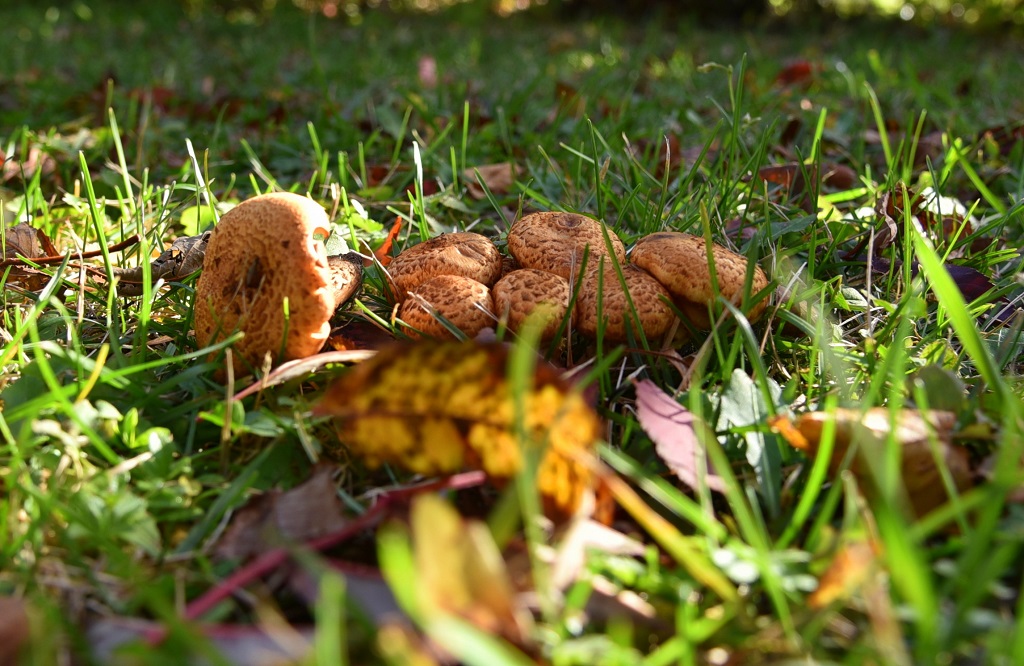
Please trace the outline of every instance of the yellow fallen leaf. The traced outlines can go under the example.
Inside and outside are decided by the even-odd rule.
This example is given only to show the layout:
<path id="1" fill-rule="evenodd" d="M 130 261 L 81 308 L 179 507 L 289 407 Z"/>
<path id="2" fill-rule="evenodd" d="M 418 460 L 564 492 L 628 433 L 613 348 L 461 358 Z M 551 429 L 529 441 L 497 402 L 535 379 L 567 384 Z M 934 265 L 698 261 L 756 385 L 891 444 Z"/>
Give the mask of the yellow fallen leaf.
<path id="1" fill-rule="evenodd" d="M 529 613 L 517 600 L 505 563 L 486 525 L 478 521 L 464 521 L 455 509 L 437 495 L 421 495 L 414 500 L 411 513 L 411 524 L 415 557 L 420 610 L 429 617 L 441 612 L 457 615 L 490 634 L 499 634 L 516 643 L 525 641 L 530 623 Z"/>
<path id="2" fill-rule="evenodd" d="M 509 352 L 505 345 L 432 340 L 383 348 L 374 358 L 355 367 L 330 386 L 314 413 L 334 416 L 340 444 L 372 465 L 392 463 L 421 474 L 445 474 L 467 469 L 481 469 L 495 479 L 510 479 L 524 467 L 524 456 L 520 441 L 542 452 L 536 483 L 548 515 L 563 516 L 574 513 L 591 481 L 591 474 L 578 458 L 592 449 L 600 433 L 600 420 L 578 392 L 570 390 L 550 365 L 537 363 L 532 386 L 523 399 L 522 439 L 517 434 L 514 404 L 506 374 Z"/>

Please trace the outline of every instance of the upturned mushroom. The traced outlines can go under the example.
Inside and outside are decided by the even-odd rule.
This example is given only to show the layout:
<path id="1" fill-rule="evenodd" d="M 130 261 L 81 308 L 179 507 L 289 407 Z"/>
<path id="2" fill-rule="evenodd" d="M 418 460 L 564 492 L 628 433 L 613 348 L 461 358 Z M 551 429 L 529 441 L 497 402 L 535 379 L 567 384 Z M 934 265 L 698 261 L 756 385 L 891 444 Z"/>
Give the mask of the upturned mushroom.
<path id="1" fill-rule="evenodd" d="M 566 279 L 558 275 L 535 269 L 524 268 L 512 271 L 505 275 L 494 285 L 492 292 L 496 314 L 501 318 L 506 318 L 509 328 L 518 333 L 531 315 L 539 320 L 539 325 L 543 326 L 541 340 L 549 340 L 554 337 L 560 324 L 566 315 L 570 299 L 570 285 Z"/>
<path id="2" fill-rule="evenodd" d="M 407 293 L 414 290 L 425 281 L 440 275 L 452 275 L 465 277 L 490 287 L 498 280 L 502 272 L 502 256 L 494 243 L 484 236 L 471 232 L 455 232 L 434 237 L 404 250 L 393 259 L 388 270 L 396 290 L 396 301 L 404 301 Z"/>
<path id="3" fill-rule="evenodd" d="M 589 247 L 589 263 L 593 266 L 598 257 L 609 254 L 602 222 L 580 214 L 559 212 L 541 212 L 524 216 L 511 227 L 507 240 L 509 251 L 521 267 L 538 269 L 558 275 L 568 280 L 574 279 L 582 263 L 585 250 Z M 619 263 L 625 263 L 625 250 L 621 240 L 611 229 L 606 229 L 613 254 Z"/>
<path id="4" fill-rule="evenodd" d="M 658 232 L 642 238 L 634 245 L 630 255 L 631 263 L 646 271 L 668 290 L 676 307 L 699 329 L 709 329 L 713 326 L 708 314 L 708 305 L 715 303 L 716 295 L 708 262 L 707 245 L 703 237 L 677 232 Z M 714 243 L 711 250 L 719 293 L 728 301 L 738 306 L 742 303 L 748 265 L 747 258 Z M 768 279 L 764 271 L 755 264 L 753 271 L 750 295 L 756 294 L 767 287 Z M 747 317 L 752 323 L 761 316 L 767 304 L 767 297 L 749 306 Z"/>
<path id="5" fill-rule="evenodd" d="M 485 328 L 494 325 L 492 296 L 486 285 L 471 278 L 457 275 L 438 275 L 423 282 L 408 293 L 399 310 L 398 316 L 408 326 L 407 335 L 417 339 L 421 334 L 437 338 L 454 338 L 453 333 L 441 322 L 441 316 L 468 337 L 473 338 Z"/>
<path id="6" fill-rule="evenodd" d="M 623 281 L 609 260 L 588 269 L 581 282 L 575 307 L 576 327 L 586 337 L 595 339 L 599 326 L 603 327 L 605 341 L 612 343 L 628 342 L 631 332 L 634 339 L 640 339 L 640 330 L 647 340 L 655 340 L 662 337 L 669 329 L 676 317 L 668 303 L 670 297 L 668 291 L 648 273 L 632 265 L 621 265 Z"/>
<path id="7" fill-rule="evenodd" d="M 363 264 L 356 254 L 328 258 L 322 239 L 328 237 L 330 226 L 324 208 L 310 199 L 293 193 L 273 193 L 257 196 L 241 203 L 223 215 L 211 236 L 196 289 L 194 323 L 197 345 L 208 346 L 241 330 L 245 336 L 234 344 L 234 368 L 236 372 L 262 366 L 267 355 L 275 363 L 312 355 L 320 350 L 330 333 L 329 321 L 337 307 L 357 292 L 361 282 Z"/>

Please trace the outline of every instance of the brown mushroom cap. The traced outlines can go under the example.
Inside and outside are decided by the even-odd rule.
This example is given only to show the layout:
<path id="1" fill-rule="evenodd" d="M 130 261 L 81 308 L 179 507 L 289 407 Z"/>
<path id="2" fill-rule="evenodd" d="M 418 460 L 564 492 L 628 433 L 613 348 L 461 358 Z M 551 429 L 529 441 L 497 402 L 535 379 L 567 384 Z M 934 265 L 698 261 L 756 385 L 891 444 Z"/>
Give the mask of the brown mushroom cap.
<path id="1" fill-rule="evenodd" d="M 630 307 L 615 268 L 606 263 L 602 268 L 594 267 L 588 270 L 580 285 L 575 308 L 577 329 L 584 335 L 591 338 L 596 337 L 598 326 L 598 302 L 601 301 L 601 316 L 604 328 L 604 339 L 611 343 L 619 343 L 628 341 L 627 326 L 634 327 L 637 318 L 648 342 L 665 334 L 676 317 L 666 301 L 670 296 L 667 290 L 646 272 L 632 265 L 622 265 L 623 277 L 636 313 L 635 318 Z M 598 279 L 603 274 L 600 294 Z"/>
<path id="2" fill-rule="evenodd" d="M 414 330 L 406 330 L 410 337 L 419 337 L 416 331 L 428 336 L 438 338 L 454 338 L 452 334 L 432 313 L 426 304 L 469 337 L 474 337 L 484 328 L 494 325 L 494 320 L 489 313 L 493 311 L 492 297 L 487 286 L 471 278 L 455 275 L 438 275 L 420 284 L 404 300 L 399 311 L 399 318 Z"/>
<path id="3" fill-rule="evenodd" d="M 307 356 L 318 352 L 330 333 L 329 320 L 338 302 L 329 285 L 330 275 L 325 247 L 314 235 L 328 233 L 329 221 L 324 209 L 311 199 L 293 193 L 272 193 L 254 197 L 241 203 L 223 215 L 211 236 L 196 289 L 194 322 L 197 344 L 205 346 L 241 330 L 246 335 L 234 345 L 236 370 L 261 365 L 268 352 L 275 362 Z"/>
<path id="4" fill-rule="evenodd" d="M 561 276 L 535 269 L 520 269 L 508 273 L 495 284 L 492 291 L 496 313 L 500 317 L 507 317 L 509 327 L 514 331 L 519 331 L 528 317 L 534 312 L 544 323 L 541 339 L 550 340 L 555 334 L 567 311 L 570 298 L 570 286 L 567 280 Z"/>
<path id="5" fill-rule="evenodd" d="M 581 214 L 556 212 L 541 212 L 525 216 L 512 225 L 507 238 L 509 250 L 522 267 L 543 270 L 571 280 L 582 262 L 585 248 L 590 246 L 589 263 L 595 265 L 597 257 L 608 254 L 601 222 Z M 612 230 L 608 228 L 608 233 L 614 253 L 619 263 L 625 263 L 625 251 L 622 242 Z"/>
<path id="6" fill-rule="evenodd" d="M 471 232 L 458 232 L 440 235 L 408 248 L 395 257 L 387 268 L 396 288 L 396 297 L 399 301 L 404 300 L 407 293 L 414 290 L 423 282 L 440 275 L 455 275 L 470 278 L 490 288 L 499 278 L 502 270 L 502 257 L 494 243 L 484 236 Z"/>
<path id="7" fill-rule="evenodd" d="M 676 305 L 697 328 L 708 329 L 712 326 L 706 307 L 716 299 L 708 266 L 706 243 L 703 237 L 677 232 L 658 232 L 639 239 L 631 252 L 632 263 L 648 272 L 670 292 Z M 742 301 L 748 263 L 747 258 L 713 243 L 712 252 L 719 290 L 724 298 L 738 306 Z M 762 269 L 755 265 L 752 278 L 751 295 L 761 291 L 768 285 L 768 278 Z M 751 323 L 759 318 L 767 305 L 766 298 L 751 306 L 747 315 Z"/>

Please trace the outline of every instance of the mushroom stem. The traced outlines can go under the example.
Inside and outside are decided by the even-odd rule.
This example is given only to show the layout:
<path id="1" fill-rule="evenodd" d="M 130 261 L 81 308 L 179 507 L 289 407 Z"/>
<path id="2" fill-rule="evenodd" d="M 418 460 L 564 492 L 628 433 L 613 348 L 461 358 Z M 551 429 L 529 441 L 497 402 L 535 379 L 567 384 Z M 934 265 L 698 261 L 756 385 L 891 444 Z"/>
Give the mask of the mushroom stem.
<path id="1" fill-rule="evenodd" d="M 361 255 L 355 252 L 350 252 L 346 254 L 329 256 L 328 260 L 329 280 L 328 287 L 334 298 L 334 309 L 338 308 L 354 296 L 361 286 L 363 273 L 363 261 Z"/>

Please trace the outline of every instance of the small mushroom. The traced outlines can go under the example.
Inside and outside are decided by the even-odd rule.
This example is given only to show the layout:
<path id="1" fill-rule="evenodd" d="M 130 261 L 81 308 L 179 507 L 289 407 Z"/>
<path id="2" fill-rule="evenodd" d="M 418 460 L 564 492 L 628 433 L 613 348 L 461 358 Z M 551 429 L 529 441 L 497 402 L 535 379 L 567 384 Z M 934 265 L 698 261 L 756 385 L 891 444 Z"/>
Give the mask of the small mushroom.
<path id="1" fill-rule="evenodd" d="M 247 367 L 260 367 L 267 354 L 276 362 L 305 357 L 319 352 L 330 333 L 329 320 L 338 306 L 359 289 L 362 273 L 361 262 L 356 254 L 328 258 L 323 242 L 316 236 L 328 236 L 329 221 L 324 209 L 311 199 L 293 193 L 273 193 L 257 196 L 241 203 L 223 215 L 211 235 L 196 289 L 194 323 L 197 345 L 206 346 L 242 330 L 245 336 L 235 344 L 234 369 L 240 373 Z"/>
<path id="2" fill-rule="evenodd" d="M 469 337 L 474 337 L 485 328 L 494 324 L 492 315 L 493 305 L 490 291 L 486 285 L 471 278 L 455 275 L 438 275 L 423 282 L 407 295 L 399 310 L 399 318 L 413 330 L 407 331 L 410 337 L 419 338 L 419 333 L 436 338 L 454 338 L 452 334 L 433 313 L 441 316 Z"/>
<path id="3" fill-rule="evenodd" d="M 677 232 L 658 232 L 642 238 L 634 245 L 631 254 L 631 262 L 649 273 L 669 291 L 676 306 L 698 329 L 709 329 L 713 326 L 708 315 L 708 305 L 714 302 L 715 294 L 709 269 L 706 243 L 703 237 Z M 738 306 L 742 301 L 748 263 L 747 258 L 714 243 L 712 251 L 719 292 L 728 301 Z M 768 285 L 768 278 L 762 269 L 755 264 L 750 294 L 758 293 Z M 766 298 L 750 306 L 747 316 L 751 323 L 759 318 L 767 305 Z"/>
<path id="4" fill-rule="evenodd" d="M 500 279 L 494 286 L 492 290 L 496 312 L 499 317 L 507 317 L 508 325 L 513 331 L 519 331 L 531 313 L 542 320 L 544 326 L 541 336 L 541 340 L 549 340 L 554 337 L 560 324 L 566 315 L 570 298 L 570 286 L 567 280 L 561 276 L 535 269 L 526 268 L 512 271 Z"/>
<path id="5" fill-rule="evenodd" d="M 502 270 L 502 257 L 494 243 L 484 236 L 471 232 L 458 232 L 441 235 L 427 240 L 403 251 L 393 259 L 387 269 L 396 288 L 396 300 L 403 301 L 408 292 L 415 290 L 420 284 L 436 276 L 453 275 L 470 278 L 490 288 L 499 278 Z"/>
<path id="6" fill-rule="evenodd" d="M 608 254 L 602 222 L 579 214 L 558 212 L 541 212 L 525 216 L 512 225 L 507 238 L 509 250 L 521 267 L 543 270 L 571 280 L 577 272 L 583 259 L 585 248 L 590 247 L 589 259 L 590 265 L 594 265 L 598 257 Z M 625 251 L 622 242 L 612 230 L 608 228 L 608 234 L 614 254 L 619 263 L 625 263 Z"/>
<path id="7" fill-rule="evenodd" d="M 626 288 L 635 310 L 635 316 L 628 302 L 615 268 L 606 261 L 603 266 L 589 269 L 581 282 L 575 308 L 576 324 L 579 331 L 588 338 L 596 337 L 599 322 L 598 302 L 601 306 L 600 318 L 604 328 L 604 339 L 611 343 L 628 342 L 627 327 L 633 330 L 634 339 L 640 339 L 636 328 L 637 321 L 648 341 L 660 338 L 667 332 L 676 316 L 666 301 L 670 299 L 668 291 L 646 272 L 632 265 L 625 265 L 621 267 Z"/>

